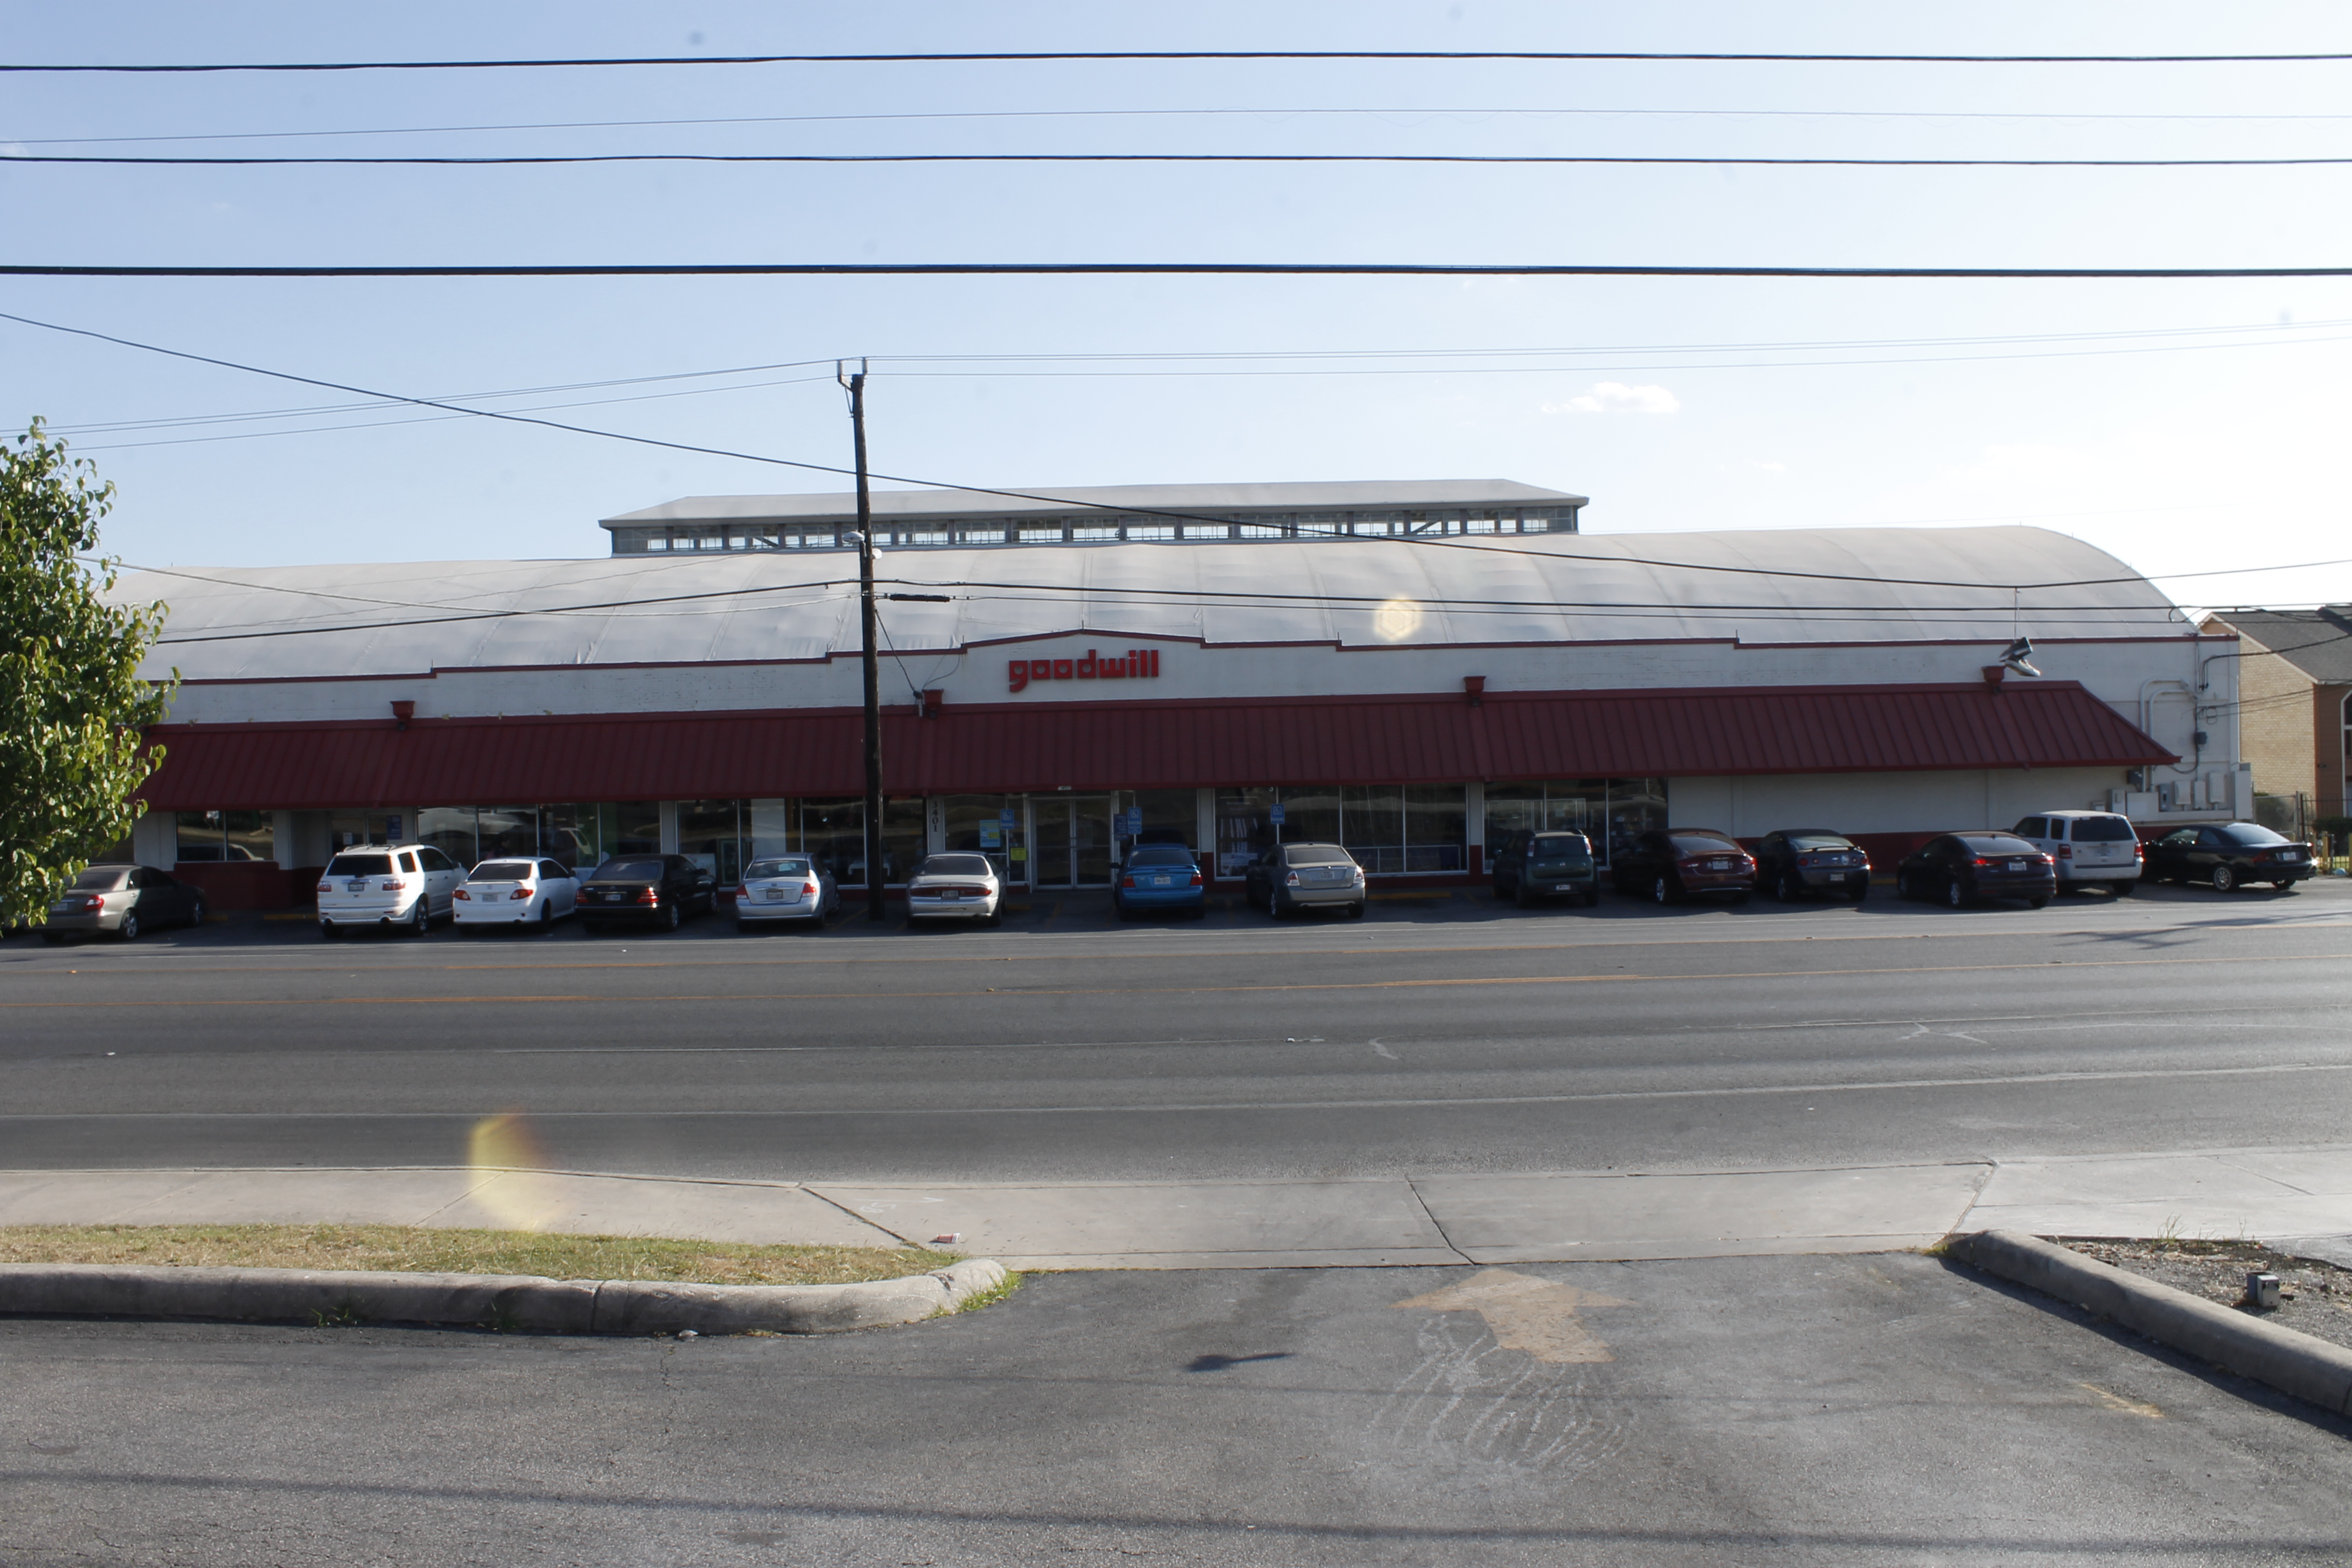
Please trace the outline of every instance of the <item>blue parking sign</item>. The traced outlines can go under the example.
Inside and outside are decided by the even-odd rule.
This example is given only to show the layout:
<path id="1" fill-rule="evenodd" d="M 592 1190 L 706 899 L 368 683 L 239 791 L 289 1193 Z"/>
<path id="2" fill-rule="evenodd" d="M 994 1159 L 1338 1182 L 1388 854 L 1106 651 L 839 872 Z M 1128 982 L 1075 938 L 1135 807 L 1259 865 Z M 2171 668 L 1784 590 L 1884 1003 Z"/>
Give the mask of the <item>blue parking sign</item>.
<path id="1" fill-rule="evenodd" d="M 1285 806 L 1278 802 L 1270 805 L 1270 820 L 1273 825 L 1279 826 L 1285 824 Z"/>

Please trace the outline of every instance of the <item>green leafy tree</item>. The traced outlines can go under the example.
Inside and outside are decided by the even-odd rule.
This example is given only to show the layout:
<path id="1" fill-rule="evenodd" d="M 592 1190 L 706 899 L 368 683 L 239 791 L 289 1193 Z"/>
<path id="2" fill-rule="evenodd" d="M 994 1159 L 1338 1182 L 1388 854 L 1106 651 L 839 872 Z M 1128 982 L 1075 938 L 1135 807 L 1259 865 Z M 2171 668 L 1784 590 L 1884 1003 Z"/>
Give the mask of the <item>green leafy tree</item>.
<path id="1" fill-rule="evenodd" d="M 0 441 L 0 923 L 36 922 L 93 855 L 127 835 L 142 808 L 133 796 L 163 753 L 144 747 L 142 729 L 163 717 L 172 693 L 140 678 L 139 669 L 163 624 L 163 605 L 118 606 L 104 598 L 115 583 L 116 562 L 90 559 L 115 489 L 96 480 L 94 464 L 67 458 L 65 442 L 47 437 L 38 419 L 12 445 Z"/>

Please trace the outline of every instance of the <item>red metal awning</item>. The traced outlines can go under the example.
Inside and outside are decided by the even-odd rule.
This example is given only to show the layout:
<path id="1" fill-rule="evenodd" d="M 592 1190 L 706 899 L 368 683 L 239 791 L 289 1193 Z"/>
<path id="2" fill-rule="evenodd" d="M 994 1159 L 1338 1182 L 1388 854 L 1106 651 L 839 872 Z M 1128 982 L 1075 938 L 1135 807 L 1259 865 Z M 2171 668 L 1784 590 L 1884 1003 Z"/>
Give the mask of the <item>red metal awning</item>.
<path id="1" fill-rule="evenodd" d="M 1319 784 L 2129 766 L 2178 760 L 2095 697 L 2074 682 L 2010 683 L 1995 690 L 1981 685 L 1490 693 L 1475 708 L 1462 695 L 950 706 L 929 720 L 904 708 L 885 713 L 885 786 L 895 795 Z M 272 809 L 857 795 L 863 788 L 859 715 L 855 710 L 458 719 L 309 724 L 159 725 L 151 733 L 168 756 L 142 794 L 152 810 Z"/>

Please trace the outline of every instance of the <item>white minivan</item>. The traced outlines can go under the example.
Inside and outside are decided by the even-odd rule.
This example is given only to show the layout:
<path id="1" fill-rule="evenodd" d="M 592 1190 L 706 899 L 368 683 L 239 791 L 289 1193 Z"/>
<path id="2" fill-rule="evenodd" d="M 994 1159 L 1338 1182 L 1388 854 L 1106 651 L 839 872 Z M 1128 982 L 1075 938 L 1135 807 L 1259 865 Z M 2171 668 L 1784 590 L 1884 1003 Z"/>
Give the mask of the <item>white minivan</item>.
<path id="1" fill-rule="evenodd" d="M 2128 818 L 2115 813 L 2090 811 L 2056 811 L 2022 818 L 2012 831 L 2052 857 L 2056 866 L 2057 888 L 2061 893 L 2084 886 L 2105 886 L 2119 896 L 2134 891 L 2141 874 L 2143 859 L 2138 835 Z"/>
<path id="2" fill-rule="evenodd" d="M 435 846 L 414 843 L 399 845 L 353 845 L 336 852 L 318 884 L 318 910 L 322 936 L 332 940 L 347 929 L 375 927 L 424 935 L 432 921 L 450 914 L 455 891 L 466 873 Z"/>

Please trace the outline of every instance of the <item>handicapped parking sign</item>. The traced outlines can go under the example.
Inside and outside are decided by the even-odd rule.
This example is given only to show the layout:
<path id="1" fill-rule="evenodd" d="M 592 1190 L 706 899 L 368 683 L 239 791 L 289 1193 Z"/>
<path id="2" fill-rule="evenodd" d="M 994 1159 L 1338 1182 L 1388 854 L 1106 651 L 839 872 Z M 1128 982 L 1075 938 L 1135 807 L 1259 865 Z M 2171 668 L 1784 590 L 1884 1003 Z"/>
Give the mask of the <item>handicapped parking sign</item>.
<path id="1" fill-rule="evenodd" d="M 1272 805 L 1270 808 L 1270 822 L 1276 826 L 1282 826 L 1285 822 L 1285 806 L 1278 802 Z"/>

